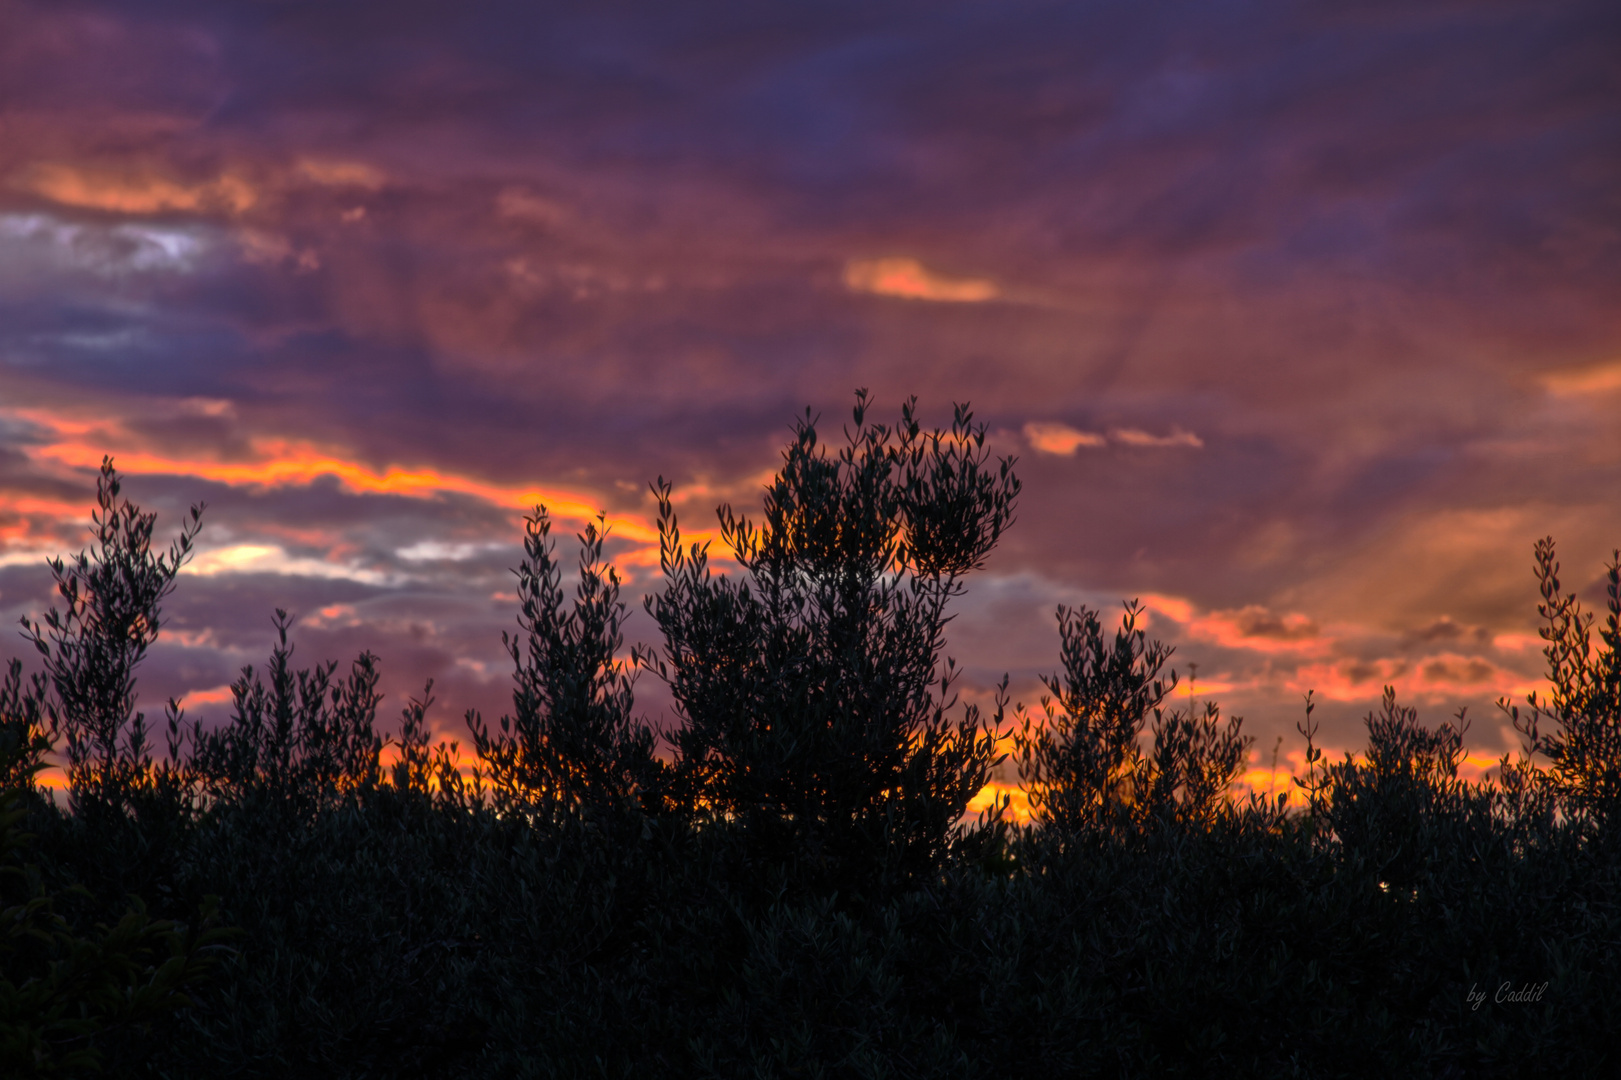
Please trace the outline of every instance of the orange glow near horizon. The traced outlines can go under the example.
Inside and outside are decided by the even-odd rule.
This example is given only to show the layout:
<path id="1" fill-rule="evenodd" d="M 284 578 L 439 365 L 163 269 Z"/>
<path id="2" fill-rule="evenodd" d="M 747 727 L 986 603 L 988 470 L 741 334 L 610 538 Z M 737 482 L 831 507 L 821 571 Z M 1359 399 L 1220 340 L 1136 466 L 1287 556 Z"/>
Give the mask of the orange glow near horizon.
<path id="1" fill-rule="evenodd" d="M 1253 765 L 1240 776 L 1228 794 L 1234 802 L 1242 802 L 1252 794 L 1273 798 L 1280 793 L 1291 793 L 1291 805 L 1300 806 L 1301 796 L 1293 781 L 1296 776 L 1305 774 L 1303 751 L 1291 751 L 1274 772 L 1270 766 Z M 1005 800 L 1004 816 L 1012 823 L 1027 825 L 1034 821 L 1027 793 L 1019 784 L 993 781 L 986 784 L 969 802 L 964 818 L 972 821 Z M 1458 777 L 1472 783 L 1490 782 L 1489 772 L 1501 766 L 1501 757 L 1468 752 L 1458 767 Z M 59 765 L 53 764 L 36 774 L 37 785 L 51 791 L 66 791 L 66 775 Z M 461 756 L 459 740 L 449 739 L 441 731 L 438 742 L 451 744 L 458 771 L 465 781 L 472 782 L 477 762 Z M 230 687 L 188 695 L 185 704 L 231 701 Z M 379 767 L 386 773 L 399 759 L 398 747 L 390 742 L 379 759 Z M 1331 764 L 1342 761 L 1348 752 L 1342 748 L 1324 748 L 1324 761 Z M 1351 754 L 1352 760 L 1366 764 L 1364 755 Z"/>

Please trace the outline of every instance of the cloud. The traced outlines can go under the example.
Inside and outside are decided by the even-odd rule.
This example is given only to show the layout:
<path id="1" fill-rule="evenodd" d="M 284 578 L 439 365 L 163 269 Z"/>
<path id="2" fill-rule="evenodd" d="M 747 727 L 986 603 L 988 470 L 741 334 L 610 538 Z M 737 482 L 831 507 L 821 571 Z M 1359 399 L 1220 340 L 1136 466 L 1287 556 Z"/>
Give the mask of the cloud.
<path id="1" fill-rule="evenodd" d="M 439 468 L 369 465 L 334 449 L 278 438 L 238 440 L 228 455 L 177 456 L 165 443 L 171 440 L 176 421 L 159 423 L 151 433 L 113 418 L 84 420 L 37 410 L 0 410 L 0 419 L 28 425 L 33 437 L 21 453 L 37 468 L 92 471 L 109 452 L 123 475 L 202 480 L 246 493 L 287 493 L 332 483 L 349 496 L 381 496 L 432 503 L 458 499 L 491 510 L 504 522 L 543 504 L 554 522 L 566 528 L 594 523 L 609 501 L 589 491 L 531 484 L 505 485 Z M 199 563 L 199 573 L 247 572 L 306 573 L 318 577 L 341 576 L 371 582 L 365 573 L 336 570 L 291 558 L 280 545 L 256 545 L 247 543 Z M 606 514 L 617 558 L 627 566 L 658 566 L 658 529 L 648 513 L 620 511 Z M 467 562 L 480 554 L 503 549 L 505 542 L 418 536 L 409 544 L 388 546 L 392 557 L 411 564 Z M 189 397 L 172 403 L 178 423 L 240 423 L 238 404 L 229 400 Z M 5 505 L 12 515 L 37 513 L 77 515 L 80 507 L 66 500 L 13 497 Z M 258 525 L 304 544 L 330 545 L 330 534 L 318 531 L 302 537 L 286 523 Z M 733 490 L 700 484 L 678 491 L 681 501 L 727 497 Z M 683 527 L 686 540 L 702 543 L 717 539 L 717 531 L 700 519 Z M 765 477 L 758 473 L 745 478 L 744 487 L 756 490 Z M 726 562 L 725 549 L 716 549 L 717 563 Z M 0 539 L 6 539 L 5 519 L 0 517 Z M 24 529 L 13 542 L 25 541 L 31 532 Z M 23 551 L 31 556 L 37 546 L 31 543 Z"/>
<path id="2" fill-rule="evenodd" d="M 520 188 L 506 188 L 499 193 L 496 204 L 499 215 L 505 218 L 527 221 L 545 226 L 554 227 L 563 223 L 570 217 L 565 207 L 554 201 Z"/>
<path id="3" fill-rule="evenodd" d="M 1584 367 L 1561 370 L 1544 376 L 1543 383 L 1551 394 L 1558 397 L 1573 397 L 1591 394 L 1604 394 L 1621 390 L 1621 360 Z"/>
<path id="4" fill-rule="evenodd" d="M 0 265 L 9 262 L 21 269 L 81 270 L 104 276 L 162 272 L 185 273 L 194 271 L 213 245 L 205 229 L 138 222 L 123 222 L 112 224 L 67 222 L 43 213 L 0 213 L 0 241 L 10 241 L 9 250 L 0 253 Z M 31 261 L 32 267 L 21 265 Z"/>
<path id="5" fill-rule="evenodd" d="M 1109 438 L 1113 441 L 1133 447 L 1179 447 L 1202 448 L 1205 444 L 1197 435 L 1174 427 L 1168 435 L 1157 436 L 1142 430 L 1133 428 L 1111 430 Z"/>
<path id="6" fill-rule="evenodd" d="M 321 267 L 320 255 L 312 248 L 296 249 L 289 237 L 256 229 L 246 228 L 238 231 L 235 238 L 243 261 L 254 265 L 275 266 L 290 262 L 298 272 L 313 272 Z"/>
<path id="7" fill-rule="evenodd" d="M 1042 453 L 1060 456 L 1072 456 L 1078 447 L 1103 447 L 1111 442 L 1128 446 L 1142 448 L 1189 447 L 1202 448 L 1205 443 L 1196 435 L 1174 427 L 1169 435 L 1156 436 L 1139 429 L 1113 429 L 1107 437 L 1101 434 L 1079 430 L 1061 423 L 1051 422 L 1031 422 L 1024 425 L 1023 432 L 1033 448 Z"/>
<path id="8" fill-rule="evenodd" d="M 380 170 L 361 162 L 304 158 L 297 162 L 294 172 L 299 178 L 318 185 L 333 187 L 352 187 L 374 192 L 385 184 L 385 176 Z"/>
<path id="9" fill-rule="evenodd" d="M 1278 614 L 1263 605 L 1248 605 L 1239 609 L 1200 611 L 1196 605 L 1182 597 L 1151 594 L 1144 599 L 1151 616 L 1163 616 L 1178 624 L 1178 633 L 1228 649 L 1270 655 L 1322 656 L 1332 651 L 1336 640 L 1347 637 L 1347 627 L 1338 627 L 1333 634 L 1325 634 L 1318 623 L 1303 613 Z"/>
<path id="10" fill-rule="evenodd" d="M 1362 702 L 1376 699 L 1387 685 L 1396 687 L 1399 697 L 1435 701 L 1454 700 L 1461 696 L 1490 700 L 1503 696 L 1518 700 L 1533 691 L 1546 692 L 1547 686 L 1541 679 L 1531 678 L 1478 656 L 1445 654 L 1417 663 L 1392 657 L 1348 658 L 1301 666 L 1287 682 L 1297 692 L 1313 691 L 1316 697 L 1329 701 Z"/>
<path id="11" fill-rule="evenodd" d="M 367 568 L 320 559 L 293 557 L 280 546 L 263 544 L 237 544 L 200 552 L 181 572 L 185 574 L 206 577 L 230 574 L 270 574 L 318 578 L 335 578 L 376 585 L 389 583 L 388 576 Z"/>
<path id="12" fill-rule="evenodd" d="M 1426 624 L 1408 631 L 1405 636 L 1409 641 L 1426 645 L 1438 642 L 1455 642 L 1470 641 L 1493 644 L 1498 648 L 1505 648 L 1513 638 L 1507 635 L 1494 635 L 1484 626 L 1467 626 L 1454 621 L 1450 616 L 1445 615 Z"/>
<path id="13" fill-rule="evenodd" d="M 147 215 L 173 212 L 242 214 L 259 202 L 259 194 L 246 179 L 230 172 L 200 184 L 187 184 L 147 169 L 133 168 L 127 171 L 77 166 L 64 163 L 42 163 L 29 168 L 12 180 L 14 186 L 65 206 L 127 214 Z"/>
<path id="14" fill-rule="evenodd" d="M 408 562 L 431 562 L 438 561 L 461 562 L 492 551 L 505 551 L 510 545 L 506 542 L 457 542 L 449 543 L 438 540 L 421 540 L 395 551 L 397 557 Z"/>
<path id="15" fill-rule="evenodd" d="M 891 257 L 867 260 L 853 260 L 846 264 L 843 281 L 850 291 L 928 301 L 954 303 L 975 303 L 996 299 L 1001 293 L 995 283 L 986 279 L 952 278 L 929 271 L 915 259 L 906 257 Z"/>
<path id="16" fill-rule="evenodd" d="M 1282 642 L 1296 642 L 1309 640 L 1319 636 L 1319 627 L 1312 619 L 1297 612 L 1280 616 L 1259 605 L 1251 605 L 1230 614 L 1232 627 L 1237 630 L 1240 638 L 1253 641 L 1258 639 Z"/>
<path id="17" fill-rule="evenodd" d="M 1078 430 L 1062 423 L 1050 422 L 1031 422 L 1024 426 L 1023 431 L 1033 448 L 1042 453 L 1063 456 L 1072 456 L 1079 447 L 1099 447 L 1105 445 L 1106 440 L 1103 435 Z"/>
<path id="18" fill-rule="evenodd" d="M 44 565 L 47 560 L 58 557 L 61 553 L 59 549 L 54 548 L 22 548 L 10 549 L 0 548 L 0 567 L 17 566 L 25 566 L 36 567 Z M 0 540 L 8 540 L 4 523 L 0 520 Z"/>

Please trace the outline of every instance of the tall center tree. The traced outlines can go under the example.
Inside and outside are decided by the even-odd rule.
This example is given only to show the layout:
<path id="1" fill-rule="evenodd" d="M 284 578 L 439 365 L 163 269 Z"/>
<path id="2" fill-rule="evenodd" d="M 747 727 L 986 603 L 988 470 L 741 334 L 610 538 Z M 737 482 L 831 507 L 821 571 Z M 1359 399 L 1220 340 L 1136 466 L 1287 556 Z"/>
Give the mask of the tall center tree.
<path id="1" fill-rule="evenodd" d="M 711 574 L 705 545 L 683 546 L 667 482 L 657 482 L 664 588 L 645 603 L 664 636 L 663 654 L 644 649 L 639 658 L 667 681 L 682 723 L 675 733 L 674 799 L 699 819 L 741 831 L 752 856 L 797 869 L 796 876 L 862 892 L 902 885 L 933 869 L 961 832 L 959 821 L 998 760 L 994 738 L 1003 703 L 988 726 L 972 704 L 957 711 L 954 662 L 943 658 L 947 607 L 1011 523 L 1020 486 L 1011 459 L 990 460 L 983 426 L 959 405 L 950 431 L 924 431 L 909 400 L 895 428 L 867 422 L 868 394 L 860 391 L 841 447 L 830 453 L 807 409 L 756 521 L 720 506 L 720 528 L 742 571 L 736 576 Z"/>

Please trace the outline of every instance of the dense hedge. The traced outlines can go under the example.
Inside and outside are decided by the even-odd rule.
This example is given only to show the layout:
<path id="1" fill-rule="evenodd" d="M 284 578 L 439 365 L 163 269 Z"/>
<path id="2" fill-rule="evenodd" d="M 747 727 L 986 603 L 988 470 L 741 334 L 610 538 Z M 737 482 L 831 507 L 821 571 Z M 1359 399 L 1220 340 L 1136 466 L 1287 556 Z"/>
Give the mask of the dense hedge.
<path id="1" fill-rule="evenodd" d="M 1553 694 L 1514 713 L 1532 755 L 1505 762 L 1493 784 L 1459 780 L 1461 731 L 1427 728 L 1388 693 L 1360 757 L 1325 762 L 1306 723 L 1311 771 L 1288 804 L 1231 794 L 1248 740 L 1212 706 L 1197 715 L 1167 709 L 1166 650 L 1126 619 L 1110 633 L 1092 611 L 1060 611 L 1061 666 L 1040 713 L 1014 722 L 1015 758 L 1037 818 L 1027 827 L 963 819 L 1010 718 L 956 707 L 942 650 L 947 604 L 1011 522 L 1019 488 L 1008 461 L 992 465 L 965 409 L 950 432 L 869 424 L 861 398 L 844 446 L 829 453 L 804 421 L 756 524 L 721 510 L 741 571 L 711 577 L 702 548 L 683 547 L 666 486 L 659 485 L 666 585 L 649 603 L 665 641 L 635 658 L 670 686 L 682 722 L 668 756 L 636 717 L 621 653 L 624 610 L 596 528 L 585 532 L 575 597 L 565 597 L 543 511 L 531 517 L 520 583 L 513 712 L 493 725 L 471 715 L 474 779 L 425 734 L 427 695 L 407 703 L 397 737 L 379 736 L 376 658 L 296 669 L 284 614 L 270 662 L 240 676 L 229 722 L 207 732 L 170 706 L 166 753 L 154 754 L 133 679 L 201 519 L 195 514 L 166 554 L 151 553 L 153 518 L 122 499 L 111 463 L 104 467 L 92 549 L 54 566 L 62 607 L 30 627 L 42 671 L 13 663 L 0 695 L 5 804 L 0 1052 L 7 1075 L 88 1070 L 135 1076 L 1119 1076 L 1172 1075 L 1433 1076 L 1613 1073 L 1621 989 L 1616 816 L 1621 706 L 1621 570 L 1611 567 L 1608 621 L 1597 629 L 1559 585 L 1551 541 L 1537 547 Z M 69 807 L 59 810 L 32 782 L 53 749 L 69 769 Z"/>

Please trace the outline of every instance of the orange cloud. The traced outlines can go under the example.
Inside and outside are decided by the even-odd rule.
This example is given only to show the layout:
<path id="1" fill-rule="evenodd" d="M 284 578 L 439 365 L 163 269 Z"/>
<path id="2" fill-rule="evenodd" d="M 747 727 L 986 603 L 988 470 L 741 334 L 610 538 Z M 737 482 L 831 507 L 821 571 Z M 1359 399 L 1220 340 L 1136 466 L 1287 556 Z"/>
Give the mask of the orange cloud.
<path id="1" fill-rule="evenodd" d="M 1312 619 L 1300 613 L 1278 614 L 1255 604 L 1243 608 L 1199 613 L 1191 603 L 1181 598 L 1152 594 L 1143 599 L 1150 614 L 1158 613 L 1182 625 L 1189 636 L 1227 648 L 1248 650 L 1266 654 L 1286 653 L 1311 656 L 1325 654 L 1333 642 Z"/>
<path id="2" fill-rule="evenodd" d="M 1532 691 L 1545 691 L 1545 684 L 1484 656 L 1452 651 L 1421 655 L 1369 655 L 1370 647 L 1391 646 L 1390 637 L 1373 628 L 1341 623 L 1324 627 L 1302 612 L 1278 613 L 1256 604 L 1237 609 L 1201 611 L 1184 598 L 1152 594 L 1142 597 L 1149 627 L 1162 617 L 1178 625 L 1173 631 L 1157 630 L 1160 635 L 1201 641 L 1258 657 L 1254 662 L 1238 661 L 1238 674 L 1221 673 L 1222 683 L 1200 678 L 1199 691 L 1216 695 L 1234 689 L 1294 692 L 1314 691 L 1320 701 L 1377 701 L 1386 685 L 1394 686 L 1400 696 L 1436 700 L 1464 697 L 1519 698 Z M 1537 639 L 1506 634 L 1489 642 L 1511 652 L 1528 648 Z M 1489 644 L 1485 636 L 1470 634 L 1482 646 Z"/>
<path id="3" fill-rule="evenodd" d="M 520 510 L 544 503 L 553 516 L 582 523 L 596 519 L 596 503 L 577 493 L 537 488 L 507 488 L 431 469 L 410 469 L 391 466 L 379 471 L 302 444 L 278 440 L 256 442 L 259 459 L 246 462 L 195 461 L 139 453 L 118 455 L 119 470 L 129 473 L 156 473 L 193 476 L 233 485 L 279 487 L 306 484 L 327 476 L 336 478 L 352 491 L 429 498 L 451 493 L 471 495 L 502 506 Z M 80 447 L 43 448 L 40 455 L 83 468 L 99 463 L 99 452 Z M 657 540 L 656 529 L 638 521 L 615 520 L 616 533 L 630 539 Z"/>
<path id="4" fill-rule="evenodd" d="M 965 279 L 951 278 L 929 271 L 916 260 L 908 257 L 890 257 L 867 260 L 852 260 L 845 268 L 844 283 L 851 291 L 927 301 L 971 303 L 992 300 L 1001 294 L 995 282 L 985 279 Z"/>
<path id="5" fill-rule="evenodd" d="M 1195 434 L 1174 427 L 1169 435 L 1157 436 L 1139 429 L 1113 429 L 1107 437 L 1098 433 L 1082 431 L 1061 423 L 1051 422 L 1030 422 L 1023 427 L 1023 434 L 1038 452 L 1062 456 L 1072 456 L 1078 447 L 1101 447 L 1113 442 L 1133 447 L 1146 448 L 1181 447 L 1202 448 L 1205 443 Z"/>
<path id="6" fill-rule="evenodd" d="M 1193 620 L 1195 613 L 1192 603 L 1182 598 L 1159 594 L 1148 594 L 1142 598 L 1143 605 L 1149 616 L 1144 625 L 1151 625 L 1154 614 L 1164 615 L 1174 621 L 1185 624 Z"/>
<path id="7" fill-rule="evenodd" d="M 191 691 L 186 694 L 181 702 L 182 706 L 187 708 L 202 705 L 213 705 L 230 703 L 234 701 L 234 694 L 230 684 L 225 684 L 208 689 Z"/>
<path id="8" fill-rule="evenodd" d="M 1262 607 L 1253 605 L 1238 610 L 1218 611 L 1193 619 L 1188 625 L 1191 636 L 1230 648 L 1238 648 L 1265 653 L 1321 654 L 1329 643 L 1321 636 L 1318 625 L 1305 615 L 1297 613 L 1277 615 Z"/>
<path id="9" fill-rule="evenodd" d="M 1543 382 L 1548 391 L 1556 396 L 1577 396 L 1587 394 L 1612 392 L 1621 389 L 1621 359 L 1607 363 L 1555 372 L 1544 377 Z"/>
<path id="10" fill-rule="evenodd" d="M 1171 433 L 1165 436 L 1157 436 L 1139 429 L 1117 429 L 1110 432 L 1110 438 L 1125 445 L 1137 447 L 1180 447 L 1201 448 L 1205 445 L 1197 435 L 1174 427 Z"/>
<path id="11" fill-rule="evenodd" d="M 106 423 L 92 424 L 36 411 L 10 410 L 6 412 L 54 435 L 25 451 L 36 463 L 82 469 L 98 468 L 104 453 L 111 452 L 120 471 L 128 475 L 147 474 L 194 477 L 235 486 L 275 488 L 309 484 L 323 477 L 334 477 L 350 491 L 430 499 L 452 494 L 469 496 L 520 513 L 540 504 L 546 506 L 553 519 L 582 526 L 596 520 L 600 504 L 591 494 L 554 488 L 502 486 L 435 469 L 392 466 L 376 469 L 307 443 L 276 439 L 252 439 L 248 460 L 224 461 L 169 456 L 142 451 L 136 438 Z M 307 560 L 293 560 L 278 544 L 241 544 L 215 552 L 211 563 L 199 556 L 192 572 L 227 572 L 236 567 L 298 572 Z M 615 536 L 641 546 L 618 555 L 618 561 L 631 566 L 658 566 L 658 534 L 656 523 L 644 516 L 612 515 L 606 521 Z M 712 559 L 723 562 L 731 554 L 719 541 L 718 530 L 683 530 L 683 543 L 715 543 Z M 84 507 L 50 503 L 48 508 L 56 517 L 79 517 Z"/>
<path id="12" fill-rule="evenodd" d="M 1 520 L 23 516 L 58 517 L 65 513 L 77 512 L 78 506 L 65 500 L 27 496 L 8 495 L 0 510 L 5 516 Z"/>
<path id="13" fill-rule="evenodd" d="M 1078 430 L 1061 423 L 1034 422 L 1025 424 L 1023 431 L 1033 448 L 1042 453 L 1071 457 L 1080 446 L 1095 447 L 1105 445 L 1106 441 L 1102 435 Z"/>
<path id="14" fill-rule="evenodd" d="M 259 197 L 253 186 L 240 176 L 228 173 L 211 182 L 189 185 L 149 172 L 80 169 L 66 164 L 47 163 L 34 166 L 15 180 L 13 185 L 63 205 L 126 214 L 149 214 L 178 211 L 194 213 L 215 212 L 241 214 L 255 205 Z"/>
<path id="15" fill-rule="evenodd" d="M 1448 697 L 1466 693 L 1518 698 L 1531 691 L 1547 689 L 1540 680 L 1529 680 L 1479 657 L 1445 654 L 1416 660 L 1389 658 L 1362 659 L 1344 658 L 1333 662 L 1302 666 L 1286 685 L 1297 692 L 1313 690 L 1319 699 L 1340 701 L 1365 700 L 1380 697 L 1386 684 L 1395 687 L 1399 695 L 1411 694 L 1426 697 Z"/>
<path id="16" fill-rule="evenodd" d="M 0 492 L 0 566 L 21 565 L 40 565 L 46 559 L 60 554 L 61 544 L 68 533 L 78 531 L 64 529 L 64 523 L 82 518 L 85 509 L 82 503 Z"/>

